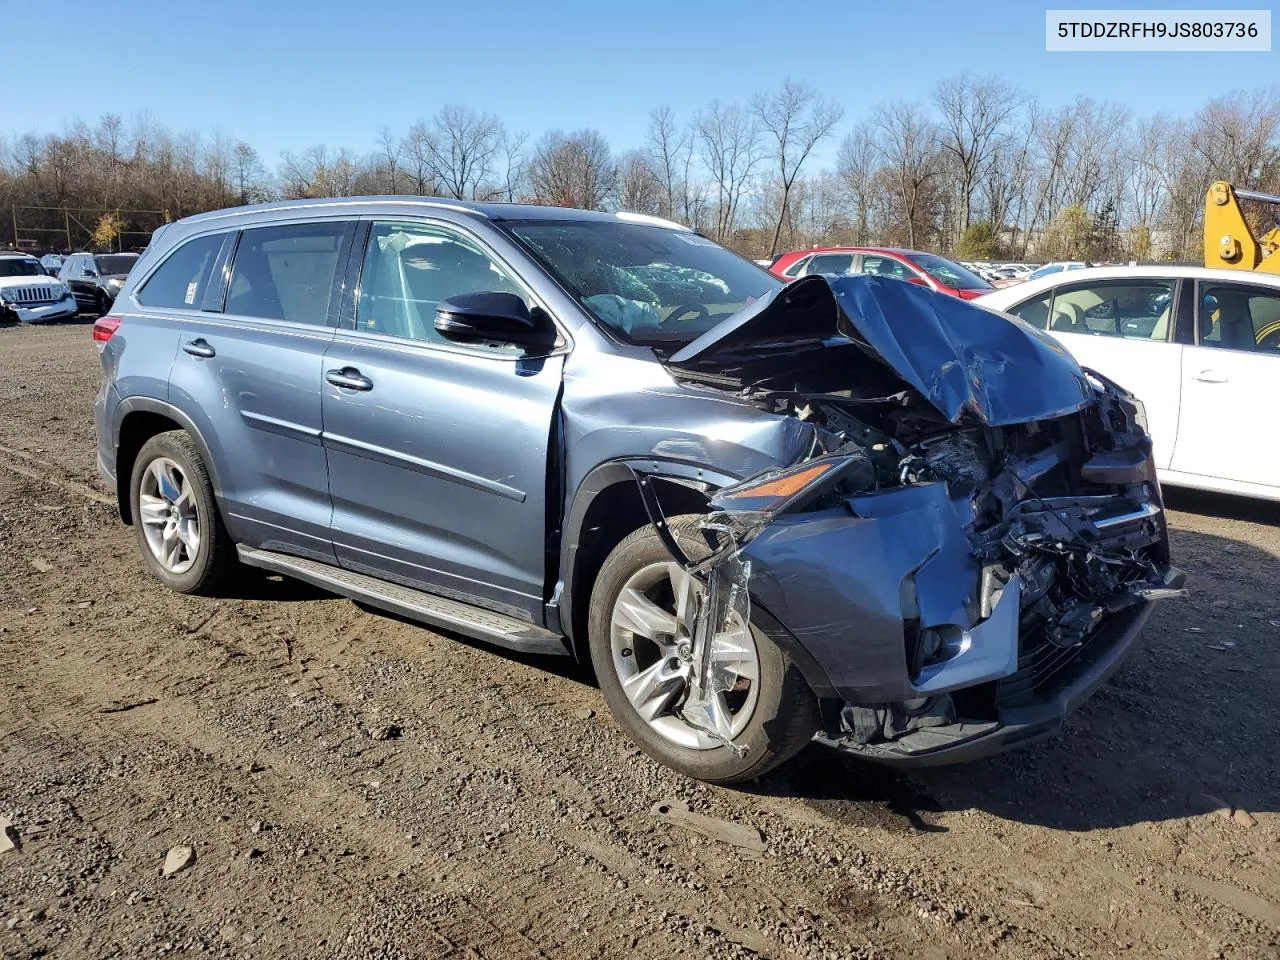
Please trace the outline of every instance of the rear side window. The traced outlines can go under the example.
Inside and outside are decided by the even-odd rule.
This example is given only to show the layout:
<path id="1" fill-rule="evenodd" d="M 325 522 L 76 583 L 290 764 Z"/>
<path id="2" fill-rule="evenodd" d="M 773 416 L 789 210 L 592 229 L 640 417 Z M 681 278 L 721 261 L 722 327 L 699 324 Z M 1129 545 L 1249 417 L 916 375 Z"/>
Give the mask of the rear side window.
<path id="1" fill-rule="evenodd" d="M 877 255 L 864 255 L 862 261 L 862 272 L 868 274 L 890 276 L 905 280 L 915 275 L 904 265 L 892 257 Z"/>
<path id="2" fill-rule="evenodd" d="M 851 270 L 853 259 L 852 254 L 820 254 L 812 257 L 805 271 L 806 275 L 813 274 L 846 274 Z"/>
<path id="3" fill-rule="evenodd" d="M 250 229 L 243 232 L 237 248 L 225 310 L 229 314 L 319 325 L 328 323 L 329 307 L 339 263 L 339 255 L 347 225 L 343 223 L 317 223 Z"/>
<path id="4" fill-rule="evenodd" d="M 148 307 L 190 309 L 199 309 L 207 289 L 217 255 L 227 234 L 216 234 L 190 240 L 178 247 L 150 277 L 136 296 L 139 302 Z"/>

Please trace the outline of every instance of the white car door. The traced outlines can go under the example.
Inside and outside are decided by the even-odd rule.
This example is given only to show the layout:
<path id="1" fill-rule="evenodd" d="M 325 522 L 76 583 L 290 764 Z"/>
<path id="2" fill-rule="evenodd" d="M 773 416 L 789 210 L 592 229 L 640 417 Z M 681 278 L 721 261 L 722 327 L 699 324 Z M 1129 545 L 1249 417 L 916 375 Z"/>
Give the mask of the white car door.
<path id="1" fill-rule="evenodd" d="M 1095 370 L 1134 393 L 1146 407 L 1157 468 L 1169 468 L 1179 430 L 1183 346 L 1173 341 L 1173 332 L 1179 282 L 1169 276 L 1065 282 L 1007 311 L 1050 333 L 1066 347 L 1082 366 Z"/>
<path id="2" fill-rule="evenodd" d="M 1280 489 L 1280 432 L 1273 428 L 1272 417 L 1280 405 L 1280 289 L 1239 282 L 1200 281 L 1197 292 L 1196 344 L 1184 347 L 1181 408 L 1182 415 L 1171 468 L 1179 473 Z"/>

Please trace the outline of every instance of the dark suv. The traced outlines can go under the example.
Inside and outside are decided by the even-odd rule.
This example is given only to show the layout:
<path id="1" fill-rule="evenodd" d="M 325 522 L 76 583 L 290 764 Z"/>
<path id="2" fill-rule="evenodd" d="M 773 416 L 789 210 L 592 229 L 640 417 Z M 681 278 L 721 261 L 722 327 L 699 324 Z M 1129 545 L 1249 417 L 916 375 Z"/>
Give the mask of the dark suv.
<path id="1" fill-rule="evenodd" d="M 95 311 L 100 315 L 108 312 L 112 303 L 122 288 L 129 273 L 140 256 L 134 253 L 100 254 L 78 253 L 66 257 L 61 264 L 58 277 L 71 290 L 80 308 Z"/>
<path id="2" fill-rule="evenodd" d="M 726 783 L 760 775 L 814 738 L 885 762 L 942 762 L 985 754 L 1047 734 L 1121 662 L 1157 599 L 1179 595 L 1141 404 L 1116 385 L 1082 370 L 1053 339 L 1019 321 L 890 277 L 805 277 L 789 285 L 684 227 L 635 215 L 394 197 L 284 203 L 206 214 L 161 228 L 96 330 L 105 377 L 95 408 L 101 468 L 153 574 L 179 592 L 214 591 L 243 564 L 289 575 L 412 619 L 518 650 L 589 658 L 617 721 L 649 755 L 693 776 Z"/>

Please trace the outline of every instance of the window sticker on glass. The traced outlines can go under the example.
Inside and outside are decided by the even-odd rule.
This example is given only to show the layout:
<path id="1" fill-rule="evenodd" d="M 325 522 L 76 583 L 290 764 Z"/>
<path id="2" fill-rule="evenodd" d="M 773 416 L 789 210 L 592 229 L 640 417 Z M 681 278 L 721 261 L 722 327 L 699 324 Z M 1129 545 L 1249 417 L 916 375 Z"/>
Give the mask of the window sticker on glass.
<path id="1" fill-rule="evenodd" d="M 673 231 L 674 235 L 690 245 L 715 247 L 716 245 L 713 241 L 692 232 L 677 231 Z"/>
<path id="2" fill-rule="evenodd" d="M 198 287 L 198 281 L 192 281 L 188 284 L 184 301 L 188 305 L 194 304 L 195 299 Z"/>

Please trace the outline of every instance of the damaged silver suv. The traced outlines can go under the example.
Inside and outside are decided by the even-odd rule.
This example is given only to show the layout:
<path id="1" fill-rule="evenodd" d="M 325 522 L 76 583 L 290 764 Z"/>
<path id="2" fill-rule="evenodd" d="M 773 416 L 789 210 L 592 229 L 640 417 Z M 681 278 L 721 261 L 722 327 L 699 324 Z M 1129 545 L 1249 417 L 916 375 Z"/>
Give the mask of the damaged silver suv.
<path id="1" fill-rule="evenodd" d="M 95 409 L 101 468 L 153 574 L 179 592 L 215 592 L 242 564 L 285 574 L 432 626 L 522 651 L 589 657 L 617 723 L 653 758 L 704 781 L 731 782 L 759 776 L 814 739 L 884 762 L 930 763 L 972 758 L 1047 735 L 1121 663 L 1157 599 L 1179 595 L 1141 404 L 1119 387 L 1080 368 L 1054 340 L 1020 321 L 885 276 L 805 277 L 789 285 L 691 231 L 647 217 L 389 196 L 275 204 L 206 214 L 161 228 L 95 330 L 105 375 Z"/>

